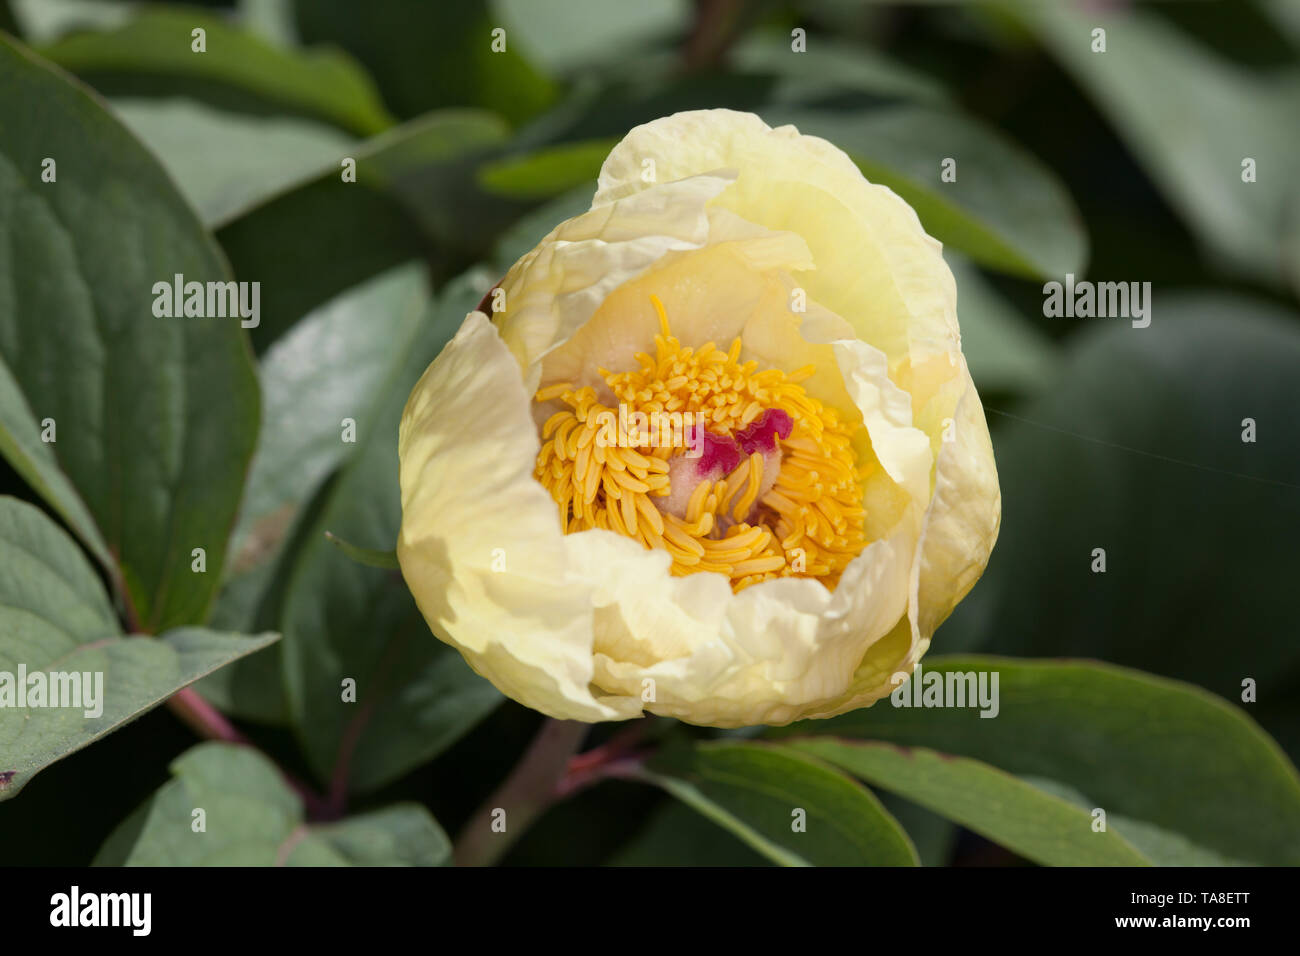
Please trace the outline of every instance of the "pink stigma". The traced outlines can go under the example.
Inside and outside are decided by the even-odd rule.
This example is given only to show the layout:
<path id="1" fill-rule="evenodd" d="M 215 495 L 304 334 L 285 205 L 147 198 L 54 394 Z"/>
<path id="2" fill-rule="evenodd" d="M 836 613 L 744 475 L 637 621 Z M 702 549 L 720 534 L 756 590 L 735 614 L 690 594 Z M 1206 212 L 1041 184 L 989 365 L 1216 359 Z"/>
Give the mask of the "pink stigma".
<path id="1" fill-rule="evenodd" d="M 741 450 L 747 456 L 757 452 L 767 455 L 775 451 L 777 438 L 787 439 L 791 433 L 793 424 L 789 415 L 781 409 L 767 409 L 747 427 L 736 434 L 735 438 Z"/>
<path id="2" fill-rule="evenodd" d="M 741 449 L 734 438 L 727 436 L 720 436 L 706 430 L 703 436 L 703 450 L 696 464 L 697 475 L 704 476 L 719 473 L 723 475 L 729 474 L 739 466 L 742 456 Z"/>

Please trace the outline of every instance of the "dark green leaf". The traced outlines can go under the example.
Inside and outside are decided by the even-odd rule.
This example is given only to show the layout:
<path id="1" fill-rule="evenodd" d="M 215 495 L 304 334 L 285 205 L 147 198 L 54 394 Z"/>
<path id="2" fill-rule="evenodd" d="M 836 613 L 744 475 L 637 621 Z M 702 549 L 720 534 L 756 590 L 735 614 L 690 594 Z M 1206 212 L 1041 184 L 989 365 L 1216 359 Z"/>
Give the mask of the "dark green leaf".
<path id="1" fill-rule="evenodd" d="M 452 111 L 427 116 L 355 147 L 356 182 L 345 182 L 341 165 L 273 197 L 220 226 L 216 235 L 240 278 L 263 281 L 262 323 L 253 333 L 254 347 L 260 352 L 310 310 L 384 270 L 444 247 L 471 248 L 493 229 L 503 201 L 487 206 L 473 183 L 473 171 L 484 150 L 505 140 L 505 125 L 489 113 Z"/>
<path id="2" fill-rule="evenodd" d="M 394 342 L 410 342 L 426 312 L 429 292 L 420 265 L 410 263 L 355 288 L 309 314 L 271 347 L 260 363 L 259 374 L 265 399 L 265 418 L 232 544 L 231 577 L 225 582 L 214 610 L 213 625 L 241 632 L 276 626 L 288 568 L 315 517 L 302 511 L 327 476 L 357 449 L 348 428 L 367 434 L 392 375 Z M 284 684 L 281 647 L 277 644 L 205 679 L 196 689 L 226 713 L 262 723 L 286 725 L 290 718 Z"/>
<path id="3" fill-rule="evenodd" d="M 276 634 L 246 637 L 188 628 L 171 631 L 158 638 L 124 636 L 101 583 L 73 540 L 37 508 L 13 498 L 0 497 L 0 801 L 14 796 L 40 770 L 133 719 L 207 673 L 278 639 Z"/>
<path id="4" fill-rule="evenodd" d="M 421 266 L 409 263 L 354 288 L 307 315 L 269 349 L 258 365 L 264 405 L 264 420 L 232 542 L 232 571 L 243 572 L 272 558 L 301 507 L 324 479 L 358 449 L 353 432 L 367 431 L 393 375 L 395 344 L 412 340 L 425 317 L 429 300 L 428 285 Z"/>
<path id="5" fill-rule="evenodd" d="M 985 577 L 946 627 L 971 630 L 991 652 L 1025 656 L 1089 656 L 1193 682 L 1238 701 L 1247 677 L 1259 683 L 1252 715 L 1300 755 L 1300 735 L 1281 736 L 1300 709 L 1300 697 L 1289 690 L 1300 670 L 1293 591 L 1297 568 L 1296 533 L 1300 525 L 1300 420 L 1296 413 L 1295 369 L 1300 368 L 1300 316 L 1237 297 L 1163 294 L 1156 288 L 1150 327 L 1134 329 L 1126 319 L 1088 320 L 1100 326 L 1076 341 L 1056 381 L 1037 400 L 1006 415 L 990 408 L 1004 505 L 1003 529 Z M 1255 421 L 1256 441 L 1242 442 L 1246 418 Z M 1105 550 L 1105 573 L 1093 573 L 1096 548 Z"/>
<path id="6" fill-rule="evenodd" d="M 394 367 L 381 409 L 369 426 L 358 432 L 358 452 L 335 481 L 296 558 L 283 610 L 284 650 L 292 718 L 312 768 L 323 778 L 343 782 L 354 791 L 371 790 L 394 780 L 447 747 L 499 703 L 500 695 L 484 680 L 473 673 L 458 653 L 436 639 L 429 631 L 399 573 L 359 566 L 323 537 L 328 530 L 362 547 L 388 547 L 396 540 L 400 517 L 396 446 L 398 425 L 410 388 L 486 289 L 486 279 L 477 275 L 454 283 L 406 342 L 392 344 Z M 347 678 L 356 682 L 356 702 L 342 701 L 342 684 Z"/>
<path id="7" fill-rule="evenodd" d="M 483 188 L 494 194 L 521 199 L 549 198 L 569 190 L 585 187 L 594 195 L 597 175 L 606 156 L 616 144 L 617 140 L 602 139 L 586 142 L 568 143 L 542 149 L 527 154 L 490 161 L 479 169 L 477 179 Z"/>
<path id="8" fill-rule="evenodd" d="M 1288 275 L 1294 289 L 1300 290 L 1300 225 L 1300 155 L 1296 148 L 1296 119 L 1300 114 L 1300 86 L 1294 70 L 1279 79 L 1253 75 L 1198 44 L 1154 14 L 1136 9 L 1078 12 L 1066 4 L 1022 4 L 1010 8 L 1034 29 L 1097 103 L 1146 170 L 1151 181 L 1190 224 L 1204 245 L 1246 273 L 1267 278 Z M 1092 30 L 1106 29 L 1106 52 L 1092 52 Z M 1242 181 L 1244 159 L 1255 160 L 1256 181 Z"/>
<path id="9" fill-rule="evenodd" d="M 350 57 L 335 49 L 299 51 L 274 47 L 255 34 L 196 10 L 156 7 L 142 11 L 122 26 L 107 32 L 77 31 L 41 48 L 41 54 L 84 79 L 100 91 L 112 95 L 185 95 L 223 107 L 263 112 L 288 113 L 323 120 L 360 135 L 372 135 L 393 124 L 371 81 Z M 192 30 L 206 30 L 206 52 L 194 52 Z"/>
<path id="10" fill-rule="evenodd" d="M 688 8 L 681 0 L 639 0 L 635 3 L 612 4 L 605 0 L 495 0 L 491 7 L 510 36 L 520 44 L 530 59 L 549 70 L 576 74 L 595 65 L 625 64 L 627 55 L 641 55 L 655 40 L 671 40 L 688 26 Z"/>
<path id="11" fill-rule="evenodd" d="M 400 804 L 328 825 L 306 824 L 301 802 L 269 760 L 251 748 L 211 742 L 194 747 L 171 763 L 173 778 L 111 834 L 95 859 L 95 865 L 186 866 L 283 866 L 396 865 L 435 866 L 449 863 L 451 844 L 434 819 L 418 804 Z"/>
<path id="12" fill-rule="evenodd" d="M 615 866 L 772 866 L 772 861 L 752 848 L 727 829 L 717 825 L 710 819 L 681 802 L 672 801 L 651 816 L 644 829 L 608 862 Z"/>
<path id="13" fill-rule="evenodd" d="M 0 453 L 14 469 L 69 525 L 105 567 L 113 567 L 113 560 L 93 519 L 79 495 L 59 466 L 52 444 L 41 440 L 42 427 L 29 408 L 18 384 L 0 357 Z"/>
<path id="14" fill-rule="evenodd" d="M 1270 864 L 1294 864 L 1300 860 L 1300 776 L 1275 743 L 1238 709 L 1198 688 L 1108 665 L 1083 662 L 1018 661 L 1013 659 L 974 656 L 927 658 L 922 661 L 922 681 L 948 673 L 998 673 L 998 712 L 991 720 L 972 707 L 894 707 L 888 698 L 872 707 L 824 721 L 802 722 L 768 732 L 778 738 L 826 735 L 922 747 L 985 762 L 1015 775 L 1056 781 L 1083 793 L 1105 812 L 1159 828 L 1224 857 Z"/>
<path id="15" fill-rule="evenodd" d="M 941 867 L 950 865 L 960 834 L 960 828 L 952 822 L 913 802 L 906 800 L 886 791 L 876 793 L 888 813 L 896 819 L 916 848 L 921 865 L 929 867 Z"/>
<path id="16" fill-rule="evenodd" d="M 194 101 L 118 98 L 111 103 L 115 113 L 155 154 L 208 225 L 228 219 L 238 212 L 325 168 L 338 169 L 340 157 L 351 152 L 352 139 L 334 128 L 313 121 L 291 117 L 257 117 L 221 111 Z"/>
<path id="17" fill-rule="evenodd" d="M 180 690 L 215 671 L 278 640 L 279 634 L 240 635 L 195 628 L 175 628 L 158 637 L 103 637 L 55 652 L 55 656 L 0 651 L 0 657 L 8 660 L 14 669 L 22 662 L 29 672 L 54 668 L 64 673 L 103 673 L 103 713 L 97 718 L 85 718 L 85 709 L 31 709 L 25 716 L 16 711 L 0 710 L 0 738 L 5 739 L 6 767 L 0 773 L 15 772 L 6 788 L 0 788 L 0 801 L 12 796 L 41 769 L 113 731 L 160 704 Z M 40 641 L 43 647 L 59 647 L 43 622 L 16 627 L 0 644 L 0 649 L 11 640 Z"/>
<path id="18" fill-rule="evenodd" d="M 947 100 L 946 93 L 938 82 L 891 59 L 884 54 L 865 45 L 838 41 L 825 34 L 806 39 L 807 47 L 803 53 L 792 50 L 792 36 L 787 32 L 773 35 L 755 34 L 743 39 L 730 51 L 729 62 L 735 69 L 749 73 L 778 75 L 782 81 L 771 94 L 774 102 L 802 102 L 807 104 L 832 98 L 844 90 L 876 97 L 936 102 Z"/>
<path id="19" fill-rule="evenodd" d="M 450 864 L 452 846 L 445 833 L 424 807 L 413 803 L 406 803 L 351 817 L 340 823 L 314 826 L 311 835 L 326 845 L 330 851 L 351 865 L 362 866 L 441 866 Z M 289 857 L 288 865 L 321 865 L 328 862 L 324 854 L 308 856 L 304 846 Z"/>
<path id="20" fill-rule="evenodd" d="M 1106 826 L 1119 831 L 1123 838 L 1154 864 L 1162 866 L 1228 866 L 1245 865 L 1239 860 L 1215 853 L 1195 844 L 1183 836 L 1118 814 L 1107 813 Z M 1048 792 L 1090 812 L 1096 808 L 1096 802 L 1077 790 L 1045 778 L 1025 776 L 1021 778 L 1038 789 Z"/>
<path id="21" fill-rule="evenodd" d="M 793 747 L 833 764 L 871 784 L 904 796 L 1038 863 L 1050 865 L 1124 866 L 1149 865 L 1149 861 L 1112 828 L 1094 832 L 1090 813 L 987 764 L 922 748 L 902 748 L 887 743 L 861 742 L 830 738 L 816 738 L 791 742 Z"/>
<path id="22" fill-rule="evenodd" d="M 474 106 L 488 109 L 517 123 L 544 108 L 556 96 L 553 84 L 529 63 L 521 51 L 527 47 L 527 37 L 518 31 L 506 31 L 504 51 L 493 52 L 494 30 L 503 25 L 487 0 L 460 0 L 454 3 L 430 3 L 425 0 L 390 0 L 372 6 L 360 17 L 352 0 L 307 0 L 295 3 L 299 33 L 307 43 L 328 43 L 348 51 L 365 65 L 378 84 L 387 103 L 402 117 L 412 117 L 437 108 Z"/>
<path id="23" fill-rule="evenodd" d="M 771 124 L 794 123 L 802 133 L 825 137 L 852 157 L 868 179 L 890 187 L 914 208 L 927 232 L 988 268 L 1023 276 L 1060 277 L 1068 272 L 1081 273 L 1086 262 L 1087 241 L 1079 215 L 1069 196 L 1054 174 L 1035 158 L 976 121 L 950 111 L 924 106 L 897 106 L 868 111 L 843 113 L 783 107 L 763 112 Z M 943 160 L 956 160 L 956 181 L 941 181 Z"/>
<path id="24" fill-rule="evenodd" d="M 1032 393 L 1048 386 L 1055 381 L 1060 360 L 1053 342 L 1026 320 L 967 260 L 945 251 L 945 257 L 956 279 L 962 351 L 981 394 Z"/>
<path id="25" fill-rule="evenodd" d="M 644 773 L 646 778 L 729 831 L 762 855 L 782 865 L 915 865 L 918 859 L 906 834 L 867 789 L 825 765 L 789 751 L 751 743 L 716 742 L 669 749 L 655 759 Z"/>
<path id="26" fill-rule="evenodd" d="M 0 202 L 7 212 L 0 236 L 0 354 L 24 397 L 31 419 L 6 424 L 11 433 L 48 417 L 57 425 L 56 459 L 98 525 L 119 566 L 124 590 L 141 630 L 156 631 L 204 620 L 214 594 L 257 428 L 259 394 L 240 318 L 155 317 L 155 283 L 220 281 L 230 278 L 219 252 L 155 161 L 87 92 L 10 40 L 0 37 L 0 85 L 5 103 L 0 140 Z M 42 182 L 43 159 L 56 160 L 57 181 Z M 195 548 L 205 551 L 206 573 L 191 571 Z"/>
<path id="27" fill-rule="evenodd" d="M 394 549 L 382 549 L 362 548 L 348 542 L 342 538 L 327 531 L 326 538 L 352 560 L 364 566 L 390 570 L 399 570 L 400 566 Z"/>

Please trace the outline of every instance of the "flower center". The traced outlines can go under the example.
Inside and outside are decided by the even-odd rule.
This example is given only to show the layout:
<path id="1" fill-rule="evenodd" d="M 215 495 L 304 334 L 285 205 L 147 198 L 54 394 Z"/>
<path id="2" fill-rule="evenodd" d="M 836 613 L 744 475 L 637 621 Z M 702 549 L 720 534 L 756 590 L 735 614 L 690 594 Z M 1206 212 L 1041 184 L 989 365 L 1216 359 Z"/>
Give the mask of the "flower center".
<path id="1" fill-rule="evenodd" d="M 737 338 L 726 353 L 709 342 L 698 349 L 684 348 L 672 334 L 661 300 L 651 295 L 662 329 L 655 338 L 656 356 L 637 353 L 638 370 L 615 373 L 599 370 L 618 407 L 601 404 L 594 388 L 562 383 L 540 388 L 534 400 L 566 405 L 545 421 L 535 475 L 556 502 L 566 534 L 596 528 L 614 531 L 671 554 L 674 575 L 712 570 L 729 576 L 734 591 L 779 576 L 814 577 L 833 590 L 845 566 L 865 548 L 863 482 L 872 466 L 860 467 L 850 441 L 857 425 L 845 422 L 799 385 L 816 371 L 811 365 L 788 374 L 774 367 L 760 371 L 756 361 L 738 362 L 743 343 Z"/>

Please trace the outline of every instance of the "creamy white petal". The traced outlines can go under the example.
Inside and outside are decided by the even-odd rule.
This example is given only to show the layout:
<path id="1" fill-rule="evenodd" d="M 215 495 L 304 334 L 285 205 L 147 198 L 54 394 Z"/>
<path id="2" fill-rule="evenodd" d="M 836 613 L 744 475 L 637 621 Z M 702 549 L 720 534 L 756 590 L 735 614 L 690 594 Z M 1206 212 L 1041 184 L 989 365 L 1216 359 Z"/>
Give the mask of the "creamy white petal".
<path id="1" fill-rule="evenodd" d="M 632 716 L 640 711 L 634 702 L 598 702 L 588 689 L 593 674 L 590 586 L 567 575 L 566 543 L 553 502 L 531 474 L 539 446 L 519 368 L 485 315 L 475 312 L 421 378 L 407 403 L 398 440 L 403 517 L 397 550 L 403 574 L 433 632 L 460 650 L 470 664 L 505 693 L 557 718 L 593 720 Z"/>
<path id="2" fill-rule="evenodd" d="M 730 183 L 729 174 L 704 175 L 642 191 L 621 201 L 601 206 L 561 224 L 511 269 L 500 284 L 505 296 L 505 310 L 494 318 L 505 342 L 523 369 L 535 370 L 539 359 L 586 324 L 612 291 L 673 251 L 698 248 L 707 241 L 710 227 L 706 204 Z"/>
<path id="3" fill-rule="evenodd" d="M 654 159 L 660 181 L 678 179 L 725 167 L 741 171 L 735 182 L 714 201 L 750 221 L 772 229 L 793 231 L 807 239 L 818 270 L 802 278 L 813 297 L 852 323 L 862 338 L 886 352 L 892 362 L 904 358 L 912 348 L 926 352 L 957 347 L 955 284 L 942 258 L 940 244 L 925 234 L 913 209 L 886 187 L 868 182 L 845 153 L 823 139 L 800 134 L 792 125 L 773 129 L 755 115 L 722 109 L 678 113 L 634 128 L 614 149 L 602 167 L 594 204 L 618 201 L 646 187 L 639 174 L 644 159 Z"/>
<path id="4" fill-rule="evenodd" d="M 1001 495 L 992 448 L 983 409 L 963 357 L 961 364 L 963 390 L 952 417 L 953 440 L 939 444 L 933 495 L 928 508 L 921 541 L 920 558 L 914 571 L 910 615 L 921 637 L 928 638 L 969 591 L 984 570 L 997 539 L 1001 515 Z"/>
<path id="5" fill-rule="evenodd" d="M 787 723 L 842 695 L 871 644 L 889 632 L 905 611 L 909 560 L 916 539 L 902 526 L 892 539 L 873 542 L 849 567 L 834 594 L 814 580 L 789 578 L 760 583 L 733 594 L 724 576 L 707 572 L 678 577 L 668 575 L 668 555 L 611 532 L 593 531 L 568 535 L 573 566 L 603 580 L 596 619 L 596 683 L 605 690 L 640 696 L 652 687 L 655 700 L 644 703 L 647 711 L 713 727 Z"/>

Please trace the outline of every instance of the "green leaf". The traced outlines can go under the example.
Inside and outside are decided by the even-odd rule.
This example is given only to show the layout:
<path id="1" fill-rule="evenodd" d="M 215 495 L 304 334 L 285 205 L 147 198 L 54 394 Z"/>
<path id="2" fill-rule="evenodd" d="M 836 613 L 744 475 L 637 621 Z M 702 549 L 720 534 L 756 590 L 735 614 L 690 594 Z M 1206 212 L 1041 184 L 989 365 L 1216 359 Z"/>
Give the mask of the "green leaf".
<path id="1" fill-rule="evenodd" d="M 398 267 L 347 291 L 304 317 L 262 357 L 258 372 L 263 395 L 264 421 L 249 474 L 243 505 L 232 541 L 231 570 L 237 573 L 271 561 L 302 506 L 329 474 L 356 452 L 357 444 L 349 439 L 347 419 L 360 431 L 368 428 L 394 372 L 394 343 L 408 342 L 417 334 L 431 298 L 423 267 L 413 263 Z"/>
<path id="2" fill-rule="evenodd" d="M 276 634 L 246 637 L 187 628 L 171 631 L 159 638 L 123 636 L 104 588 L 72 539 L 37 508 L 13 498 L 0 498 L 0 800 L 11 798 L 40 770 L 133 719 L 207 673 L 278 639 Z"/>
<path id="3" fill-rule="evenodd" d="M 921 748 L 901 748 L 885 743 L 819 738 L 792 741 L 793 748 L 824 760 L 872 784 L 912 800 L 1033 861 L 1048 865 L 1127 866 L 1148 865 L 1149 861 L 1112 828 L 1094 833 L 1090 813 L 985 763 Z"/>
<path id="4" fill-rule="evenodd" d="M 485 201 L 473 184 L 474 164 L 487 149 L 504 142 L 507 127 L 491 114 L 469 111 L 450 111 L 429 115 L 357 146 L 350 158 L 356 160 L 356 182 L 345 182 L 341 165 L 302 182 L 219 226 L 217 236 L 239 277 L 263 281 L 262 322 L 253 332 L 253 343 L 259 353 L 313 308 L 374 275 L 415 258 L 471 247 L 496 228 L 504 200 Z"/>
<path id="5" fill-rule="evenodd" d="M 390 344 L 394 364 L 380 411 L 358 432 L 356 457 L 341 471 L 305 534 L 304 545 L 295 557 L 281 619 L 291 715 L 311 767 L 321 778 L 346 783 L 353 792 L 370 791 L 391 782 L 448 747 L 500 702 L 500 694 L 471 670 L 459 654 L 432 636 L 399 573 L 356 565 L 323 537 L 328 530 L 363 547 L 391 546 L 401 525 L 396 446 L 399 420 L 411 387 L 486 289 L 486 279 L 476 274 L 453 283 L 407 341 Z M 342 682 L 355 680 L 356 702 L 342 701 Z"/>
<path id="6" fill-rule="evenodd" d="M 278 643 L 242 658 L 196 682 L 195 690 L 206 700 L 227 715 L 248 721 L 275 726 L 286 726 L 290 720 L 283 674 L 283 655 L 281 644 Z"/>
<path id="7" fill-rule="evenodd" d="M 1215 853 L 1193 843 L 1181 835 L 1117 814 L 1108 813 L 1106 817 L 1107 826 L 1120 832 L 1124 839 L 1157 866 L 1230 866 L 1245 865 L 1239 860 Z M 1026 776 L 1021 778 L 1038 789 L 1043 790 L 1090 812 L 1096 808 L 1096 802 L 1077 790 L 1046 778 Z"/>
<path id="8" fill-rule="evenodd" d="M 310 314 L 270 347 L 259 367 L 266 414 L 231 547 L 230 576 L 224 583 L 212 616 L 214 625 L 241 632 L 276 626 L 290 564 L 315 518 L 303 511 L 329 474 L 351 457 L 359 445 L 345 440 L 348 420 L 363 434 L 369 431 L 394 369 L 393 343 L 411 341 L 425 315 L 429 298 L 423 267 L 412 262 L 350 290 Z M 262 723 L 285 726 L 290 720 L 279 644 L 207 677 L 196 689 L 225 713 Z"/>
<path id="9" fill-rule="evenodd" d="M 921 865 L 929 867 L 944 867 L 951 863 L 961 830 L 957 825 L 924 807 L 885 791 L 876 793 L 888 813 L 896 819 L 916 848 Z"/>
<path id="10" fill-rule="evenodd" d="M 781 107 L 763 111 L 764 118 L 773 125 L 792 123 L 803 133 L 825 137 L 851 156 L 868 179 L 891 188 L 914 208 L 927 232 L 987 268 L 1025 277 L 1059 277 L 1069 272 L 1081 273 L 1086 262 L 1087 240 L 1078 211 L 1054 174 L 1038 160 L 976 121 L 950 111 L 928 106 L 905 105 L 848 113 Z M 956 182 L 942 182 L 942 162 L 949 158 L 956 160 Z"/>
<path id="11" fill-rule="evenodd" d="M 610 859 L 609 866 L 772 866 L 772 861 L 749 846 L 728 829 L 718 826 L 708 817 L 677 801 L 672 801 L 651 816 L 644 829 Z"/>
<path id="12" fill-rule="evenodd" d="M 406 802 L 352 817 L 340 823 L 312 827 L 312 836 L 328 845 L 330 850 L 351 865 L 360 866 L 450 866 L 452 846 L 446 834 L 422 805 Z M 308 859 L 304 847 L 290 857 L 289 865 L 320 865 L 327 862 L 323 854 L 319 859 Z"/>
<path id="13" fill-rule="evenodd" d="M 332 824 L 309 824 L 304 821 L 302 803 L 269 760 L 251 748 L 211 742 L 197 745 L 171 763 L 172 778 L 112 833 L 94 860 L 98 866 L 369 866 L 392 865 L 437 866 L 449 863 L 451 847 L 445 833 L 421 805 L 401 804 Z"/>
<path id="14" fill-rule="evenodd" d="M 496 0 L 490 5 L 512 42 L 519 42 L 530 59 L 549 71 L 571 73 L 612 62 L 626 63 L 625 56 L 641 54 L 657 39 L 672 39 L 689 27 L 689 8 L 683 0 L 639 0 L 635 3 L 612 4 L 605 0 Z"/>
<path id="15" fill-rule="evenodd" d="M 0 598 L 11 625 L 18 626 L 20 617 L 34 628 L 33 636 L 47 635 L 71 647 L 118 635 L 122 631 L 103 585 L 72 539 L 36 506 L 9 496 L 0 496 L 0 550 L 5 560 L 0 565 Z M 13 655 L 25 647 L 8 627 L 2 633 Z M 42 643 L 33 643 L 24 649 L 34 653 L 47 650 Z"/>
<path id="16" fill-rule="evenodd" d="M 812 104 L 820 100 L 836 97 L 848 91 L 883 99 L 902 99 L 929 102 L 944 102 L 948 94 L 937 81 L 894 60 L 864 44 L 838 41 L 825 34 L 813 36 L 805 53 L 792 51 L 789 32 L 773 34 L 754 33 L 740 40 L 729 52 L 728 61 L 734 69 L 748 73 L 778 75 L 782 81 L 772 92 L 772 102 Z"/>
<path id="17" fill-rule="evenodd" d="M 1002 532 L 985 577 L 945 626 L 947 633 L 968 632 L 982 650 L 1018 656 L 1088 656 L 1197 683 L 1228 699 L 1240 699 L 1243 679 L 1254 678 L 1260 691 L 1250 713 L 1298 756 L 1300 645 L 1295 639 L 1296 502 L 1300 479 L 1300 417 L 1295 414 L 1295 370 L 1300 367 L 1300 315 L 1239 297 L 1163 293 L 1156 289 L 1150 327 L 1137 329 L 1125 320 L 1099 320 L 1073 343 L 1056 379 L 1035 401 L 1009 412 L 989 407 L 1004 505 Z M 1256 441 L 1242 441 L 1246 418 L 1255 421 Z M 1093 573 L 1097 548 L 1105 550 L 1106 572 Z"/>
<path id="18" fill-rule="evenodd" d="M 540 206 L 521 217 L 497 239 L 491 258 L 495 277 L 501 277 L 520 259 L 535 246 L 560 223 L 583 213 L 589 210 L 595 189 L 584 184 Z"/>
<path id="19" fill-rule="evenodd" d="M 592 141 L 562 144 L 537 150 L 523 155 L 494 160 L 480 167 L 476 179 L 483 188 L 498 195 L 527 200 L 549 198 L 566 191 L 585 186 L 592 195 L 595 191 L 596 179 L 604 160 L 618 140 L 599 139 Z"/>
<path id="20" fill-rule="evenodd" d="M 1052 780 L 1085 793 L 1105 812 L 1159 828 L 1224 857 L 1268 864 L 1293 864 L 1300 860 L 1300 776 L 1275 743 L 1238 709 L 1198 688 L 1109 665 L 1084 662 L 1022 661 L 1006 658 L 972 656 L 927 658 L 922 661 L 922 687 L 949 672 L 998 674 L 998 710 L 995 719 L 982 718 L 976 708 L 895 706 L 887 699 L 870 708 L 823 721 L 806 721 L 767 732 L 774 738 L 836 736 L 927 748 L 988 763 L 1014 775 Z"/>
<path id="21" fill-rule="evenodd" d="M 1067 4 L 1018 4 L 1008 9 L 1036 32 L 1096 102 L 1159 189 L 1210 250 L 1250 275 L 1272 278 L 1288 274 L 1294 289 L 1300 290 L 1300 257 L 1294 252 L 1300 239 L 1300 158 L 1295 147 L 1296 116 L 1300 114 L 1300 83 L 1294 70 L 1273 79 L 1255 75 L 1205 49 L 1154 14 L 1137 9 L 1077 12 Z M 1106 52 L 1092 53 L 1092 31 L 1106 29 Z M 1256 182 L 1242 182 L 1243 158 L 1256 160 Z"/>
<path id="22" fill-rule="evenodd" d="M 162 318 L 154 315 L 154 284 L 182 274 L 186 281 L 224 281 L 229 277 L 220 253 L 150 155 L 84 90 L 10 40 L 0 36 L 0 84 L 5 105 L 0 135 L 0 202 L 7 212 L 0 236 L 0 353 L 31 411 L 27 422 L 10 401 L 0 407 L 10 433 L 30 427 L 30 419 L 54 418 L 58 430 L 53 455 L 92 515 L 119 566 L 122 587 L 141 629 L 152 632 L 204 620 L 214 594 L 257 428 L 258 394 L 248 346 L 238 318 Z M 192 552 L 199 547 L 206 552 L 206 573 L 191 572 Z M 57 162 L 57 181 L 42 182 L 43 159 Z M 68 499 L 58 497 L 57 509 L 68 512 Z"/>
<path id="23" fill-rule="evenodd" d="M 459 0 L 455 3 L 430 3 L 425 0 L 391 0 L 375 5 L 360 17 L 352 0 L 313 0 L 294 4 L 299 34 L 305 42 L 330 44 L 346 50 L 363 63 L 377 82 L 387 103 L 401 117 L 413 117 L 431 110 L 452 107 L 477 107 L 490 110 L 518 123 L 547 106 L 557 94 L 554 84 L 525 58 L 526 35 L 507 31 L 504 50 L 494 50 L 494 30 L 503 24 L 488 0 Z"/>
<path id="24" fill-rule="evenodd" d="M 13 672 L 21 662 L 30 674 L 37 669 L 86 674 L 103 674 L 103 711 L 99 717 L 85 717 L 86 709 L 29 709 L 25 714 L 7 710 L 0 712 L 0 733 L 8 757 L 0 774 L 13 773 L 6 788 L 0 788 L 0 800 L 14 796 L 37 772 L 126 724 L 199 679 L 280 639 L 278 633 L 249 636 L 192 628 L 176 628 L 158 637 L 108 636 L 70 646 L 68 641 L 57 642 L 48 622 L 15 624 L 15 632 L 0 643 L 2 649 L 13 640 L 59 649 L 38 654 L 12 650 L 0 650 Z"/>
<path id="25" fill-rule="evenodd" d="M 99 530 L 81 498 L 59 466 L 52 444 L 41 439 L 43 428 L 32 413 L 18 383 L 0 356 L 0 453 L 35 492 L 42 497 L 77 534 L 104 567 L 113 567 L 113 560 Z"/>
<path id="26" fill-rule="evenodd" d="M 997 393 L 1034 393 L 1052 384 L 1056 379 L 1060 362 L 1056 347 L 1051 340 L 1034 326 L 975 269 L 963 258 L 946 251 L 945 258 L 956 280 L 962 351 L 981 394 L 986 396 Z"/>
<path id="27" fill-rule="evenodd" d="M 352 560 L 364 566 L 390 570 L 400 570 L 400 566 L 394 549 L 381 549 L 361 548 L 328 531 L 325 533 L 326 538 Z"/>
<path id="28" fill-rule="evenodd" d="M 285 116 L 259 117 L 218 110 L 198 101 L 119 98 L 110 104 L 120 119 L 153 151 L 207 225 L 219 222 L 324 168 L 338 169 L 340 158 L 350 152 L 351 137 L 333 128 L 314 121 Z"/>
<path id="29" fill-rule="evenodd" d="M 765 857 L 783 865 L 916 865 L 918 859 L 907 835 L 868 790 L 825 765 L 784 749 L 749 743 L 717 742 L 667 749 L 642 772 L 645 778 L 729 831 Z M 795 830 L 802 815 L 806 830 Z"/>
<path id="30" fill-rule="evenodd" d="M 1300 48 L 1300 8 L 1288 0 L 1264 0 L 1261 4 L 1261 13 L 1265 15 L 1289 37 L 1294 48 Z"/>
<path id="31" fill-rule="evenodd" d="M 15 35 L 19 33 L 19 28 L 9 5 L 9 0 L 0 0 L 0 29 Z"/>
<path id="32" fill-rule="evenodd" d="M 144 10 L 120 27 L 104 32 L 83 31 L 70 34 L 41 48 L 42 55 L 77 75 L 107 95 L 183 95 L 222 107 L 269 113 L 285 113 L 322 120 L 361 135 L 373 135 L 394 123 L 368 77 L 347 54 L 332 49 L 300 51 L 278 48 L 250 32 L 197 10 L 157 7 Z M 206 30 L 206 52 L 194 52 L 192 30 Z"/>

